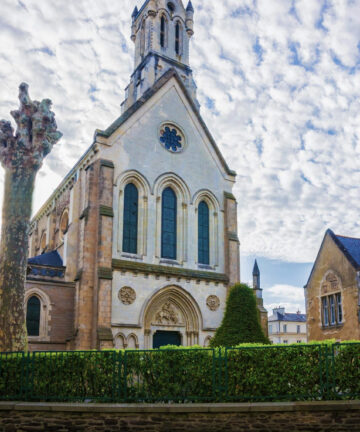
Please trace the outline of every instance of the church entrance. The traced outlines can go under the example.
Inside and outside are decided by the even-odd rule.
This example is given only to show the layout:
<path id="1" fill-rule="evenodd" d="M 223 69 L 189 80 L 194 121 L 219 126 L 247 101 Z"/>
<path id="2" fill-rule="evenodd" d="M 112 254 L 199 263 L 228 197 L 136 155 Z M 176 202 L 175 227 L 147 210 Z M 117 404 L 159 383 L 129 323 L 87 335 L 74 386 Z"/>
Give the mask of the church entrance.
<path id="1" fill-rule="evenodd" d="M 178 286 L 167 286 L 156 292 L 148 301 L 144 309 L 144 345 L 145 349 L 157 348 L 168 345 L 185 346 L 191 346 L 199 343 L 199 328 L 202 321 L 200 310 L 196 302 L 187 291 Z"/>
<path id="2" fill-rule="evenodd" d="M 162 347 L 162 346 L 171 345 L 181 346 L 181 335 L 179 332 L 173 331 L 158 331 L 154 334 L 153 339 L 153 347 L 154 349 Z"/>

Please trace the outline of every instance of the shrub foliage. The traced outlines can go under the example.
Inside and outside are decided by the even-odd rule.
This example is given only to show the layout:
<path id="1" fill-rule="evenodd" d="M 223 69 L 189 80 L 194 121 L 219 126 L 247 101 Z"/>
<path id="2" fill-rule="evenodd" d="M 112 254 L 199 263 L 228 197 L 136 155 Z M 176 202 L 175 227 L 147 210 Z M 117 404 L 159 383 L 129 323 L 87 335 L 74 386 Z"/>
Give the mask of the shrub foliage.
<path id="1" fill-rule="evenodd" d="M 244 343 L 258 343 L 269 344 L 270 342 L 263 332 L 260 323 L 256 300 L 253 290 L 247 284 L 236 284 L 231 289 L 227 300 L 225 313 L 222 323 L 211 342 L 211 347 L 225 346 L 232 347 Z"/>
<path id="2" fill-rule="evenodd" d="M 0 400 L 104 402 L 182 402 L 271 401 L 354 399 L 360 398 L 360 342 L 345 344 L 303 344 L 275 346 L 252 344 L 243 345 L 233 348 L 206 349 L 199 347 L 185 348 L 169 347 L 165 349 L 144 351 L 102 351 L 76 352 L 0 354 Z"/>

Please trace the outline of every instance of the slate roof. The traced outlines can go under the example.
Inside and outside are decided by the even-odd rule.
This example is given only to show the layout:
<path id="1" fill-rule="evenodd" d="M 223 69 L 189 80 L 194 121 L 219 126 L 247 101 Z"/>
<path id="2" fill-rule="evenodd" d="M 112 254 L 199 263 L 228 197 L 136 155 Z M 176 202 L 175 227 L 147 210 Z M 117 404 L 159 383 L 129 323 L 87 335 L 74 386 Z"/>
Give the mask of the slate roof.
<path id="1" fill-rule="evenodd" d="M 298 314 L 286 313 L 286 312 L 283 314 L 279 312 L 276 312 L 271 318 L 271 320 L 269 318 L 269 321 L 279 321 L 296 322 L 306 322 L 306 314 Z"/>
<path id="2" fill-rule="evenodd" d="M 63 267 L 63 261 L 61 257 L 57 251 L 53 251 L 34 257 L 28 259 L 28 264 L 44 266 L 57 267 Z"/>
<path id="3" fill-rule="evenodd" d="M 351 264 L 356 270 L 360 271 L 360 240 L 359 238 L 336 235 L 330 228 L 326 232 L 322 243 L 312 269 L 305 288 L 306 288 L 310 281 L 312 277 L 318 259 L 323 248 L 326 237 L 329 235 Z"/>
<path id="4" fill-rule="evenodd" d="M 335 236 L 341 244 L 343 252 L 347 255 L 348 254 L 356 264 L 359 268 L 360 266 L 360 239 L 358 238 L 354 238 L 337 235 L 335 235 Z"/>
<path id="5" fill-rule="evenodd" d="M 255 262 L 253 270 L 253 276 L 260 276 L 260 273 L 257 261 L 256 259 Z"/>

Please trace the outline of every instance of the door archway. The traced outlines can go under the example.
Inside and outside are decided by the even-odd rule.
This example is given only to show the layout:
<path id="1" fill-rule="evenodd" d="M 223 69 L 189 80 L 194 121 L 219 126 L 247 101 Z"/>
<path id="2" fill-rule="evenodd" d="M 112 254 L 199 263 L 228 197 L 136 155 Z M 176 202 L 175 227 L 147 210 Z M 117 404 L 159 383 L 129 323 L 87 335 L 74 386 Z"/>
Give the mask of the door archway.
<path id="1" fill-rule="evenodd" d="M 172 332 L 173 335 L 176 331 L 181 337 L 182 346 L 191 346 L 199 343 L 199 330 L 202 319 L 200 310 L 196 302 L 190 294 L 182 288 L 178 286 L 168 286 L 155 293 L 149 300 L 145 308 L 144 315 L 145 349 L 153 348 L 154 342 L 153 338 L 156 332 Z"/>

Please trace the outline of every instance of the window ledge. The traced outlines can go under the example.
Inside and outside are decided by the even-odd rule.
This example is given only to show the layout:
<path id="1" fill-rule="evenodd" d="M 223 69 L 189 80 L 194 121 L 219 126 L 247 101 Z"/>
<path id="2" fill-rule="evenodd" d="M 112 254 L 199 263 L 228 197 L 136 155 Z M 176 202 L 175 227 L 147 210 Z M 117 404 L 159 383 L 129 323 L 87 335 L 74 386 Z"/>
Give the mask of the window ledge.
<path id="1" fill-rule="evenodd" d="M 215 268 L 213 266 L 204 264 L 198 264 L 198 268 L 201 269 L 206 270 L 215 271 Z"/>
<path id="2" fill-rule="evenodd" d="M 341 323 L 339 324 L 330 325 L 326 326 L 322 325 L 322 329 L 325 330 L 330 330 L 339 329 L 343 327 L 344 325 L 344 323 Z"/>
<path id="3" fill-rule="evenodd" d="M 128 259 L 137 260 L 141 260 L 141 261 L 143 260 L 143 256 L 138 254 L 134 254 L 128 253 L 123 252 L 122 254 L 121 252 L 121 256 Z"/>
<path id="4" fill-rule="evenodd" d="M 163 259 L 165 258 L 161 259 L 160 260 L 160 264 L 165 264 L 175 266 L 181 266 L 180 262 L 178 262 L 177 260 L 167 259 Z"/>

